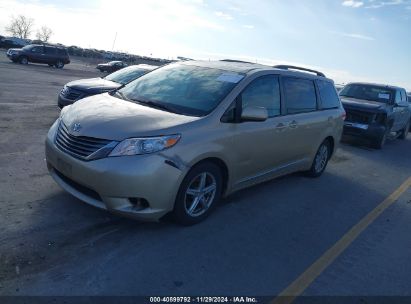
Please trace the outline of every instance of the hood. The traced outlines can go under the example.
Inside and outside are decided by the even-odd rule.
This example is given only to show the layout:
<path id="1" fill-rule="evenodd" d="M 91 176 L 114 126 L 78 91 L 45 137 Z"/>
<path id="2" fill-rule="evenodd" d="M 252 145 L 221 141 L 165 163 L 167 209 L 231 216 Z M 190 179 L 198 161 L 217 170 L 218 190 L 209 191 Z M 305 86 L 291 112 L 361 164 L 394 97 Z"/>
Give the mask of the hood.
<path id="1" fill-rule="evenodd" d="M 166 135 L 174 133 L 171 128 L 200 119 L 199 117 L 186 116 L 168 112 L 116 98 L 107 93 L 93 96 L 81 100 L 63 110 L 61 119 L 70 131 L 73 125 L 79 123 L 81 127 L 79 131 L 72 134 L 78 136 L 85 136 L 118 141 L 133 137 Z"/>
<path id="2" fill-rule="evenodd" d="M 110 90 L 115 89 L 121 86 L 121 84 L 101 78 L 92 78 L 90 79 L 85 79 L 73 81 L 68 83 L 67 85 L 68 87 L 82 91 L 89 92 L 101 90 L 106 91 Z"/>
<path id="3" fill-rule="evenodd" d="M 383 108 L 387 106 L 387 104 L 385 103 L 374 101 L 360 99 L 344 97 L 342 95 L 340 98 L 344 107 L 368 110 L 377 110 Z"/>

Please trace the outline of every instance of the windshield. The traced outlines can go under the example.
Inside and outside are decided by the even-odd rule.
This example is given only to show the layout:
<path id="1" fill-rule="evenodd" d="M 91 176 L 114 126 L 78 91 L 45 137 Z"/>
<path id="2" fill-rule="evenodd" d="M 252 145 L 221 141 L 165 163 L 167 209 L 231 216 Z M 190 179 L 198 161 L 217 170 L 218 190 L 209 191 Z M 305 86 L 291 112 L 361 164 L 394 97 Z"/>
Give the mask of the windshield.
<path id="1" fill-rule="evenodd" d="M 384 87 L 372 85 L 360 84 L 351 84 L 344 87 L 341 91 L 339 95 L 345 97 L 360 99 L 381 102 L 388 103 L 393 101 L 394 96 L 394 92 L 390 89 Z"/>
<path id="2" fill-rule="evenodd" d="M 145 69 L 133 67 L 131 66 L 132 67 L 127 67 L 108 75 L 104 78 L 110 81 L 113 81 L 117 83 L 124 84 L 128 83 L 131 81 L 136 79 L 149 71 Z"/>
<path id="3" fill-rule="evenodd" d="M 204 116 L 211 112 L 228 94 L 244 76 L 236 73 L 228 72 L 216 69 L 179 64 L 172 64 L 151 72 L 126 85 L 120 92 L 129 100 L 151 104 L 155 103 L 164 107 L 172 108 L 175 112 L 186 115 L 197 116 Z"/>

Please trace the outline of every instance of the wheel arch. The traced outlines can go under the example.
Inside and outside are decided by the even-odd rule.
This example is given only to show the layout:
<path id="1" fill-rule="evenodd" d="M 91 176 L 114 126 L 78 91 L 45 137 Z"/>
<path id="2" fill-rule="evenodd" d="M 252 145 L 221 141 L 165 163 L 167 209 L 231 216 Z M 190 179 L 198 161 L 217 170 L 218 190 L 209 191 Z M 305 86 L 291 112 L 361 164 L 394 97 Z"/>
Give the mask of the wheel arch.
<path id="1" fill-rule="evenodd" d="M 216 165 L 220 168 L 222 175 L 223 181 L 222 190 L 222 194 L 223 196 L 226 192 L 228 187 L 229 177 L 229 170 L 227 165 L 225 161 L 218 157 L 212 156 L 210 156 L 202 159 L 194 163 L 191 167 L 192 168 L 198 165 L 206 162 L 210 162 Z"/>

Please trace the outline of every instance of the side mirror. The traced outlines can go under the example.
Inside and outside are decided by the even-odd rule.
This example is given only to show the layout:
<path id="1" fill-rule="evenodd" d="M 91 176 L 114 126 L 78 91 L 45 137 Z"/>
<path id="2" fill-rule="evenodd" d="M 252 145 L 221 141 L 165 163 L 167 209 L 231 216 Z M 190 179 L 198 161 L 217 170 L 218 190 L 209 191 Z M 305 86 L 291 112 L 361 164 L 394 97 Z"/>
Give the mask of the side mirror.
<path id="1" fill-rule="evenodd" d="M 266 109 L 262 107 L 250 106 L 246 106 L 242 111 L 241 116 L 241 120 L 244 121 L 263 121 L 267 120 L 268 116 L 268 113 Z"/>

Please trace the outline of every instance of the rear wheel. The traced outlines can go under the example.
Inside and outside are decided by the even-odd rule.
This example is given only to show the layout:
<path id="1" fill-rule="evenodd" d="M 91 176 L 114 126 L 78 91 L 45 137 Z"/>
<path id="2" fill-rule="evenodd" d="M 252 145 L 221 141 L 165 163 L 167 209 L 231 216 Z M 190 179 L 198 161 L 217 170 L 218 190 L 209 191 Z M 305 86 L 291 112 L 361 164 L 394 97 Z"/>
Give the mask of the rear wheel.
<path id="1" fill-rule="evenodd" d="M 222 176 L 220 168 L 212 162 L 204 162 L 192 168 L 184 179 L 177 195 L 173 212 L 174 217 L 178 223 L 185 225 L 194 225 L 204 220 L 211 212 L 221 198 L 222 184 Z"/>
<path id="2" fill-rule="evenodd" d="M 410 122 L 407 123 L 407 124 L 401 132 L 400 137 L 399 135 L 399 139 L 403 139 L 402 140 L 406 139 L 407 136 L 409 132 L 410 126 Z"/>
<path id="3" fill-rule="evenodd" d="M 319 177 L 324 171 L 328 163 L 329 159 L 331 155 L 331 146 L 329 140 L 325 140 L 320 146 L 318 149 L 314 159 L 311 167 L 309 171 L 306 172 L 306 175 L 310 177 Z"/>
<path id="4" fill-rule="evenodd" d="M 64 67 L 64 65 L 63 61 L 60 60 L 55 63 L 55 67 L 60 69 Z"/>
<path id="5" fill-rule="evenodd" d="M 19 58 L 19 62 L 22 64 L 28 64 L 28 58 L 25 56 L 23 56 Z"/>

